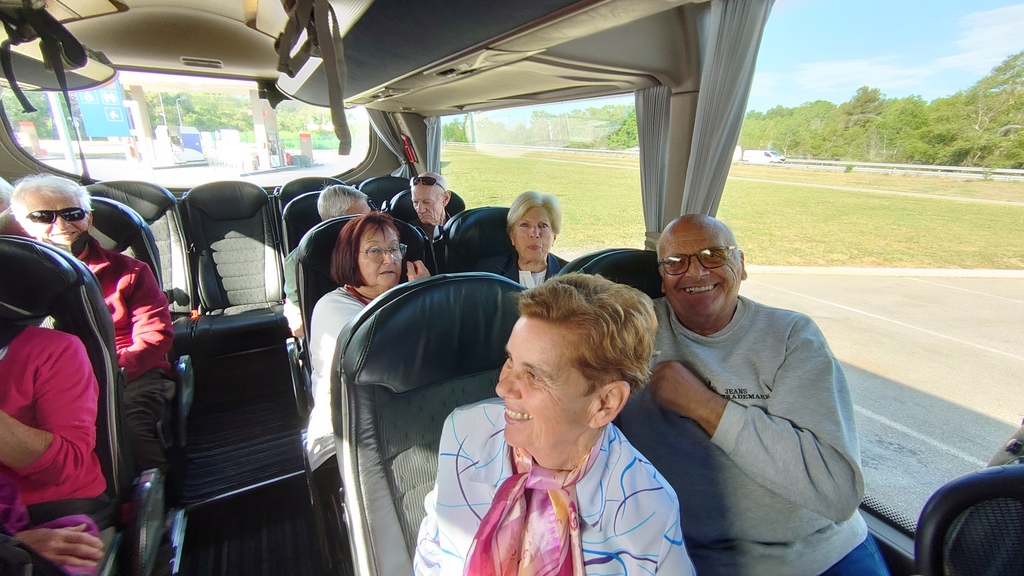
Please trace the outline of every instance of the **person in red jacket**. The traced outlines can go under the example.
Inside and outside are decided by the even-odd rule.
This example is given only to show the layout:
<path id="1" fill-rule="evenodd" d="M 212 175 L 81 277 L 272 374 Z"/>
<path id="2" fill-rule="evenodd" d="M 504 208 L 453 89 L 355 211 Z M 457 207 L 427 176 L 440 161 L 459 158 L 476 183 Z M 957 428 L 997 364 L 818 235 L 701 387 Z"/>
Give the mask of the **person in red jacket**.
<path id="1" fill-rule="evenodd" d="M 132 443 L 138 470 L 158 467 L 166 470 L 166 458 L 159 428 L 169 410 L 174 384 L 167 376 L 171 369 L 167 357 L 172 345 L 173 331 L 167 300 L 150 269 L 144 263 L 116 252 L 103 249 L 89 234 L 92 222 L 90 197 L 87 190 L 74 181 L 53 175 L 41 174 L 24 178 L 16 183 L 11 199 L 11 211 L 28 234 L 45 243 L 69 251 L 88 266 L 98 279 L 107 305 L 113 317 L 119 366 L 125 370 L 127 385 L 124 394 L 124 415 L 128 430 L 134 439 Z"/>

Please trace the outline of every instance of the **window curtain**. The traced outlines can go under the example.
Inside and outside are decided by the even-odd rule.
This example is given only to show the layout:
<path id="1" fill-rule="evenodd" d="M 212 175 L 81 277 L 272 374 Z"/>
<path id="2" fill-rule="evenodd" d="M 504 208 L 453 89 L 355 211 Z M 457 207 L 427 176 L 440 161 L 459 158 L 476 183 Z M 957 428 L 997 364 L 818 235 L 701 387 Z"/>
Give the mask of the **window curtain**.
<path id="1" fill-rule="evenodd" d="M 388 114 L 382 111 L 373 109 L 367 109 L 368 115 L 371 125 L 380 138 L 383 143 L 396 157 L 400 162 L 399 168 L 392 172 L 392 176 L 407 178 L 412 176 L 411 169 L 405 157 L 404 146 L 399 133 L 392 123 Z"/>
<path id="2" fill-rule="evenodd" d="M 635 104 L 640 153 L 639 158 L 644 217 L 646 231 L 645 246 L 650 249 L 655 248 L 663 222 L 668 160 L 668 149 L 671 90 L 668 86 L 660 85 L 635 91 Z"/>
<path id="3" fill-rule="evenodd" d="M 426 159 L 426 166 L 428 171 L 440 174 L 441 162 L 440 158 L 442 145 L 442 127 L 440 117 L 432 116 L 424 119 L 426 126 L 426 144 L 427 148 Z"/>
<path id="4" fill-rule="evenodd" d="M 749 94 L 760 43 L 774 0 L 714 0 L 711 6 L 701 57 L 702 70 L 692 143 L 683 195 L 682 214 L 699 213 L 714 216 L 717 211 L 737 141 Z"/>

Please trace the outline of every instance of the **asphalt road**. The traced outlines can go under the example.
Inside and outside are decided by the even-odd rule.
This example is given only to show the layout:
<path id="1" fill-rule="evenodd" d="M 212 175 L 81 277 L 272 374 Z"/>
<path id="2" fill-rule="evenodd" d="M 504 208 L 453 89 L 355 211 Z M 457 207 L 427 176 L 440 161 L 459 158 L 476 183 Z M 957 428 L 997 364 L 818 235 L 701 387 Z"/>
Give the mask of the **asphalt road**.
<path id="1" fill-rule="evenodd" d="M 1015 278 L 940 277 L 925 275 L 892 276 L 778 273 L 754 269 L 741 287 L 741 294 L 768 305 L 801 311 L 815 319 L 845 370 L 853 395 L 868 493 L 915 522 L 929 494 L 949 480 L 983 466 L 1021 423 L 1024 412 L 1024 272 Z"/>

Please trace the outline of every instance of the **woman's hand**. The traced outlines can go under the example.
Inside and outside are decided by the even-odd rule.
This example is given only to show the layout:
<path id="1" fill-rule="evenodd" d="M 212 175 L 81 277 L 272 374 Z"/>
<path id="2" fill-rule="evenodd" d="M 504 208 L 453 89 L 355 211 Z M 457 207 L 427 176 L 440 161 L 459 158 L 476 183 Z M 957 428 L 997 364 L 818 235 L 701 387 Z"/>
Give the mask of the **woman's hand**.
<path id="1" fill-rule="evenodd" d="M 60 565 L 89 567 L 96 566 L 103 557 L 103 542 L 98 538 L 85 532 L 86 528 L 85 523 L 77 526 L 57 529 L 38 528 L 18 532 L 15 536 L 40 555 Z"/>
<path id="2" fill-rule="evenodd" d="M 428 271 L 422 261 L 417 260 L 415 261 L 410 261 L 406 263 L 407 271 L 407 276 L 410 281 L 428 277 L 432 274 Z"/>

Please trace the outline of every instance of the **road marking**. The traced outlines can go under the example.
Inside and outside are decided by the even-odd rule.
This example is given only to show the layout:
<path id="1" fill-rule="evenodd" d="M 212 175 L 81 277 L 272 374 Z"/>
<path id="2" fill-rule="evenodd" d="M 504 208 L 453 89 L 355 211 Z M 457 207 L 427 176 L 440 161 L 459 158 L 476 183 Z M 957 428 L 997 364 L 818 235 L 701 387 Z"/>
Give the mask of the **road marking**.
<path id="1" fill-rule="evenodd" d="M 754 182 L 810 187 L 846 191 L 874 193 L 888 195 L 892 195 L 965 202 L 1017 206 L 1024 206 L 1024 202 L 962 197 L 910 192 L 865 188 L 818 184 L 790 181 L 762 179 L 734 176 L 729 176 L 729 179 Z"/>
<path id="2" fill-rule="evenodd" d="M 1020 300 L 1011 298 L 1004 297 L 974 290 L 952 286 L 919 278 L 906 276 L 907 279 L 943 287 L 946 288 L 984 296 L 1008 301 L 1020 304 L 1024 302 L 1024 300 Z"/>
<path id="3" fill-rule="evenodd" d="M 934 447 L 945 453 L 962 459 L 972 464 L 978 468 L 986 467 L 987 463 L 971 455 L 946 445 L 934 439 L 919 433 L 909 428 L 860 406 L 854 406 L 855 412 L 895 429 L 900 432 L 913 437 Z"/>
<path id="4" fill-rule="evenodd" d="M 868 312 L 794 291 L 754 280 L 746 280 L 749 282 L 778 290 L 797 296 L 833 306 L 845 310 L 853 312 L 915 330 L 919 331 L 960 344 L 977 348 L 992 353 L 1008 357 L 1020 361 L 1024 361 L 1024 357 L 1000 350 L 981 345 L 970 341 L 960 339 L 927 329 L 916 326 Z"/>

